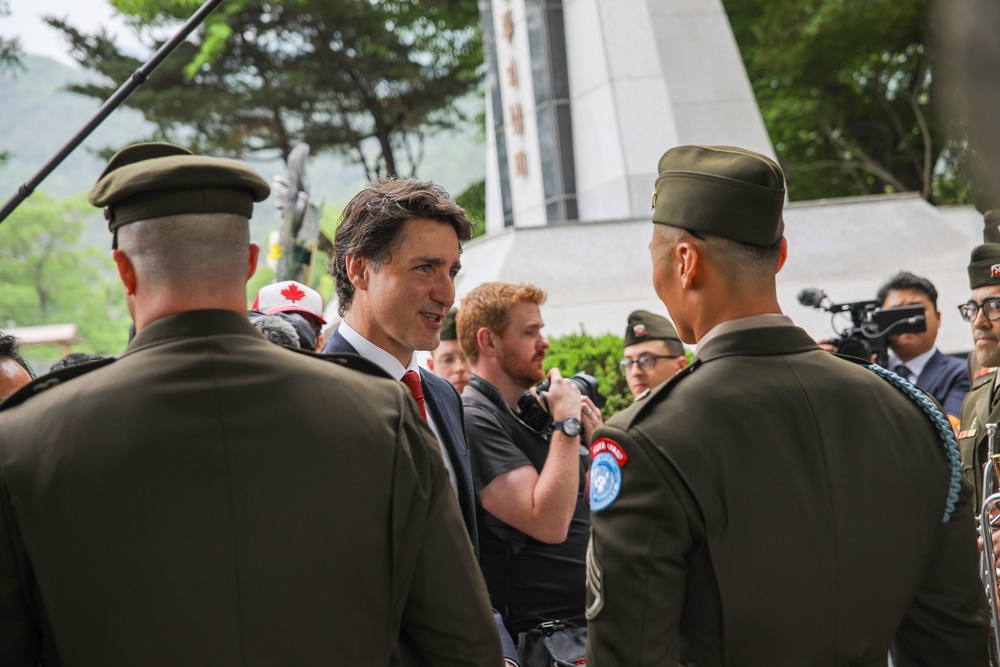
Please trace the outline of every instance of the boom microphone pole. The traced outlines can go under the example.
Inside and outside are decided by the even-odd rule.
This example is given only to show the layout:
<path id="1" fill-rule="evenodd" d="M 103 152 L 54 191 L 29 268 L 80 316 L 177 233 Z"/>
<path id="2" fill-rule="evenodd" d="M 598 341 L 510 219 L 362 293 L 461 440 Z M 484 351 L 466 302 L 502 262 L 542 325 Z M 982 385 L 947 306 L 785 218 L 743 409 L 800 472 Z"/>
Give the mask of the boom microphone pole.
<path id="1" fill-rule="evenodd" d="M 17 191 L 4 205 L 0 212 L 0 224 L 4 221 L 72 151 L 76 149 L 116 108 L 122 104 L 175 49 L 216 9 L 222 4 L 223 0 L 207 0 L 203 6 L 191 17 L 171 39 L 163 44 L 144 65 L 137 70 L 101 107 L 91 119 L 28 181 L 20 186 Z"/>

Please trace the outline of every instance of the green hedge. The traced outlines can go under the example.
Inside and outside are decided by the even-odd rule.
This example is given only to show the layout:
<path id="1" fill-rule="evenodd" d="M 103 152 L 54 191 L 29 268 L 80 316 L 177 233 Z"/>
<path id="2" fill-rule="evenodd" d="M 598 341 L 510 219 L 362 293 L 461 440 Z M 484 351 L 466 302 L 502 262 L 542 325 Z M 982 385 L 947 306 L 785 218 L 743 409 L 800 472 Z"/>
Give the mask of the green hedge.
<path id="1" fill-rule="evenodd" d="M 602 410 L 602 416 L 606 422 L 612 415 L 631 405 L 633 398 L 628 388 L 625 376 L 621 372 L 618 365 L 623 356 L 624 342 L 621 337 L 613 334 L 606 334 L 595 337 L 582 332 L 556 338 L 549 338 L 550 346 L 544 364 L 546 373 L 553 367 L 558 367 L 561 373 L 567 377 L 580 371 L 586 372 L 594 376 L 598 381 L 600 392 L 607 397 L 607 403 Z M 694 354 L 691 350 L 686 350 L 688 364 L 692 362 Z"/>
<path id="2" fill-rule="evenodd" d="M 619 370 L 618 363 L 622 359 L 623 347 L 623 338 L 613 334 L 606 334 L 596 337 L 581 332 L 557 338 L 549 338 L 550 346 L 544 364 L 546 372 L 553 367 L 557 367 L 563 375 L 567 377 L 581 371 L 591 374 L 597 379 L 601 393 L 607 397 L 607 403 L 602 410 L 602 416 L 606 420 L 612 415 L 630 405 L 633 401 L 624 376 Z"/>

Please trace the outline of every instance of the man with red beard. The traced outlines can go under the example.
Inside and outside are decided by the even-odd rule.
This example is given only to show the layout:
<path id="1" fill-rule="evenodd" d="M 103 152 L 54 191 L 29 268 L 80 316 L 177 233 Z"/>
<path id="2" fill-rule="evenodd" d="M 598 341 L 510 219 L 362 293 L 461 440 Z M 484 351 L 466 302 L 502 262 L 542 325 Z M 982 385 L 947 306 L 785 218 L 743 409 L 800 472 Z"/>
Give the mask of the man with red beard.
<path id="1" fill-rule="evenodd" d="M 546 294 L 536 286 L 488 282 L 467 293 L 458 316 L 458 337 L 474 373 L 463 394 L 475 485 L 479 495 L 477 516 L 480 539 L 480 561 L 494 608 L 500 610 L 512 637 L 548 621 L 560 620 L 584 626 L 586 549 L 589 531 L 588 504 L 589 483 L 587 446 L 594 429 L 602 423 L 600 412 L 590 399 L 556 369 L 549 371 L 550 387 L 539 394 L 533 386 L 545 377 L 542 364 L 549 344 L 541 331 L 544 325 L 539 308 Z M 548 415 L 543 424 L 534 423 L 518 404 L 528 391 Z"/>

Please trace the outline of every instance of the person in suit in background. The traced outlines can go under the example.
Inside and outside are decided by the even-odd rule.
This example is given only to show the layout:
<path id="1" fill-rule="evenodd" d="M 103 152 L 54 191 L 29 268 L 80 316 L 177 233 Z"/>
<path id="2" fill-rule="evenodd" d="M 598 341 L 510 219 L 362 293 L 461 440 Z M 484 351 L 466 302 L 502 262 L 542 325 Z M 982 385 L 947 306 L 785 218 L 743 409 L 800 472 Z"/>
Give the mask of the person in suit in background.
<path id="1" fill-rule="evenodd" d="M 941 319 L 937 306 L 937 290 L 929 280 L 907 272 L 899 272 L 879 288 L 876 297 L 882 308 L 915 305 L 923 305 L 925 312 L 926 331 L 918 333 L 906 333 L 888 337 L 889 353 L 889 368 L 935 398 L 940 404 L 954 425 L 958 424 L 963 399 L 970 389 L 970 384 L 966 364 L 963 360 L 945 355 L 936 348 L 935 343 Z"/>
<path id="2" fill-rule="evenodd" d="M 137 333 L 121 357 L 68 368 L 41 377 L 0 407 L 0 665 L 374 665 L 386 663 L 395 644 L 418 664 L 477 666 L 500 662 L 501 652 L 485 588 L 434 440 L 405 389 L 357 356 L 325 360 L 268 343 L 246 320 L 246 282 L 256 269 L 259 247 L 251 242 L 248 222 L 255 203 L 267 197 L 268 185 L 255 171 L 234 160 L 197 156 L 178 146 L 152 142 L 119 150 L 90 193 L 91 204 L 103 207 L 116 243 L 113 255 Z"/>
<path id="3" fill-rule="evenodd" d="M 461 399 L 453 385 L 418 365 L 414 351 L 434 350 L 439 344 L 446 317 L 455 300 L 455 278 L 461 268 L 461 245 L 471 238 L 472 224 L 462 210 L 441 187 L 431 182 L 400 179 L 383 179 L 370 184 L 347 203 L 334 240 L 335 252 L 327 268 L 335 280 L 339 314 L 343 320 L 325 347 L 325 353 L 355 353 L 377 364 L 393 378 L 406 384 L 441 446 L 441 452 L 465 521 L 466 530 L 478 554 L 474 490 Z M 516 665 L 516 650 L 498 615 L 494 615 L 508 661 Z"/>

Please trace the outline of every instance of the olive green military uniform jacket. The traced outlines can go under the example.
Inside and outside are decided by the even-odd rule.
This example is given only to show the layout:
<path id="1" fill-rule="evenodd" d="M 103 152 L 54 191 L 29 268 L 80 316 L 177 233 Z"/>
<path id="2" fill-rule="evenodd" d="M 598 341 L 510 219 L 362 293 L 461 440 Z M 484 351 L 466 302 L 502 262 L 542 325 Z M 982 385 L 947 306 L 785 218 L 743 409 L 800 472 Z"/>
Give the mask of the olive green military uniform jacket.
<path id="1" fill-rule="evenodd" d="M 719 334 L 699 349 L 695 363 L 596 431 L 592 452 L 611 452 L 620 460 L 620 493 L 608 493 L 607 477 L 595 488 L 603 464 L 595 454 L 591 475 L 592 497 L 612 502 L 592 514 L 593 529 L 588 562 L 589 667 L 621 667 L 687 664 L 700 667 L 838 665 L 883 667 L 892 641 L 898 665 L 986 665 L 986 624 L 979 611 L 984 596 L 977 574 L 976 536 L 965 484 L 950 522 L 942 522 L 952 474 L 945 450 L 925 413 L 909 398 L 870 371 L 821 351 L 802 329 L 786 325 Z"/>
<path id="2" fill-rule="evenodd" d="M 404 387 L 390 379 L 370 376 L 270 344 L 238 314 L 224 311 L 194 311 L 164 318 L 142 330 L 119 360 L 37 394 L 20 405 L 0 412 L 0 665 L 332 665 L 385 666 L 397 637 L 409 665 L 501 665 L 500 645 L 484 585 L 435 441 Z"/>
<path id="3" fill-rule="evenodd" d="M 961 408 L 958 442 L 962 463 L 963 476 L 975 489 L 975 513 L 979 513 L 983 498 L 983 469 L 989 454 L 986 424 L 1000 422 L 1000 409 L 990 409 L 995 393 L 995 371 L 989 372 L 980 371 L 981 375 L 973 380 L 972 388 L 963 401 Z M 996 447 L 1000 450 L 1000 439 Z M 1000 431 L 996 436 L 1000 438 Z"/>

